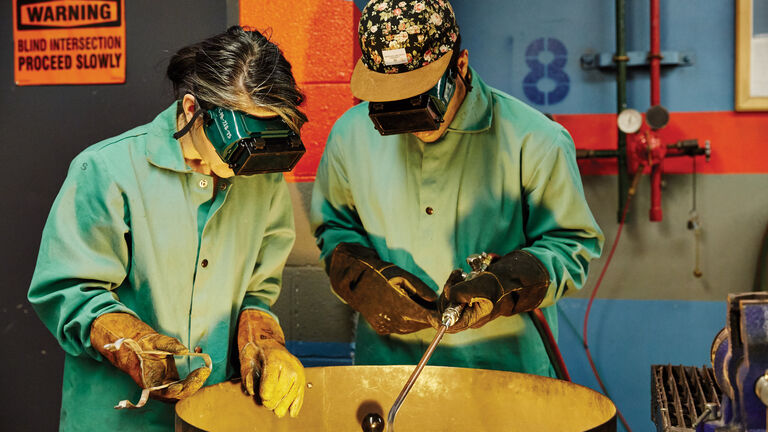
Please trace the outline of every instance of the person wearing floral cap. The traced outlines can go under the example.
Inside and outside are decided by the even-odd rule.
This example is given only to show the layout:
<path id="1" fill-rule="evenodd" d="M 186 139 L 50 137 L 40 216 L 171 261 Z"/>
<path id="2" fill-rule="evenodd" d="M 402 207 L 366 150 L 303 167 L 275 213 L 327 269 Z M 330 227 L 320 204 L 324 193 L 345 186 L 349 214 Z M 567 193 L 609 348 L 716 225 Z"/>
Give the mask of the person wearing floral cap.
<path id="1" fill-rule="evenodd" d="M 335 293 L 363 316 L 357 325 L 355 364 L 412 364 L 417 362 L 434 336 L 441 312 L 451 304 L 466 304 L 466 309 L 432 356 L 430 364 L 515 371 L 553 376 L 543 343 L 526 312 L 540 307 L 557 335 L 556 300 L 584 285 L 590 260 L 600 256 L 604 238 L 584 198 L 573 142 L 566 130 L 526 104 L 487 85 L 469 65 L 467 50 L 462 50 L 459 30 L 451 5 L 445 0 L 392 1 L 376 0 L 364 7 L 358 28 L 362 55 L 354 70 L 350 85 L 353 94 L 364 102 L 348 110 L 333 126 L 317 173 L 311 205 L 311 224 Z M 467 280 L 467 257 L 484 252 L 495 258 L 484 272 Z"/>

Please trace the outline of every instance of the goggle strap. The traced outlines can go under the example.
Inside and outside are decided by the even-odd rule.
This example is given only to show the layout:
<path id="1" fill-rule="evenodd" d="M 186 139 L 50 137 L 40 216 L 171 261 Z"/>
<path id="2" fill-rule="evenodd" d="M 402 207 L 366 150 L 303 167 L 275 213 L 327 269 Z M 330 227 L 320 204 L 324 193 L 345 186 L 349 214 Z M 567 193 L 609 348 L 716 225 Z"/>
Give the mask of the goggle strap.
<path id="1" fill-rule="evenodd" d="M 471 80 L 469 81 L 463 77 L 457 68 L 456 73 L 456 74 L 463 83 L 466 89 L 466 92 L 469 93 L 472 89 Z M 467 74 L 469 77 L 469 72 Z"/>
<path id="2" fill-rule="evenodd" d="M 203 114 L 204 110 L 199 107 L 195 112 L 190 120 L 182 129 L 177 132 L 173 134 L 173 138 L 177 140 L 189 132 L 189 131 L 194 124 L 197 118 L 202 114 Z"/>

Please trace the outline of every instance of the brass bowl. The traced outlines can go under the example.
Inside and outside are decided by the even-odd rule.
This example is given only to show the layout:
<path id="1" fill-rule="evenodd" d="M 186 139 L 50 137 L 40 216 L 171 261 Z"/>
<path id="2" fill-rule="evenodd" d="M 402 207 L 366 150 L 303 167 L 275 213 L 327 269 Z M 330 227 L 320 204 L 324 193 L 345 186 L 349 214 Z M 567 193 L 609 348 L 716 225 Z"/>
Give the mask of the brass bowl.
<path id="1" fill-rule="evenodd" d="M 616 431 L 616 408 L 608 398 L 588 388 L 565 381 L 520 373 L 475 369 L 426 366 L 399 411 L 394 425 L 397 432 L 500 431 L 542 432 L 547 431 Z M 307 386 L 304 403 L 298 418 L 279 418 L 242 392 L 240 382 L 226 382 L 203 388 L 193 396 L 176 404 L 176 431 L 236 432 L 251 431 L 287 432 L 293 431 L 332 432 L 360 432 L 363 416 L 375 412 L 385 419 L 390 408 L 413 370 L 413 366 L 342 366 L 306 368 Z"/>

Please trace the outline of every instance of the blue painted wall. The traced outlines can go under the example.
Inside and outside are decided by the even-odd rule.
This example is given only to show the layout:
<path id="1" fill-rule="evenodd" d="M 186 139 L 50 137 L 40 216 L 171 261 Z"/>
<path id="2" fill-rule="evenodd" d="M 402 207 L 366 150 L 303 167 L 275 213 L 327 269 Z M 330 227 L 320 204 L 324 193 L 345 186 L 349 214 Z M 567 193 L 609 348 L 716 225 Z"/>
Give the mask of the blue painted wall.
<path id="1" fill-rule="evenodd" d="M 650 416 L 651 397 L 650 370 L 652 364 L 665 364 L 695 366 L 710 366 L 709 353 L 712 341 L 718 332 L 726 325 L 726 302 L 682 301 L 649 301 L 596 299 L 591 310 L 588 329 L 588 340 L 593 359 L 611 398 L 623 414 L 634 432 L 656 431 Z M 582 332 L 584 315 L 588 299 L 564 299 L 559 302 L 559 345 L 573 382 L 598 390 L 599 386 L 590 368 L 583 345 Z M 619 423 L 618 430 L 623 430 L 623 426 Z"/>
<path id="2" fill-rule="evenodd" d="M 543 111 L 557 114 L 610 113 L 616 110 L 615 80 L 612 73 L 598 70 L 583 70 L 579 63 L 583 53 L 615 52 L 615 3 L 602 0 L 564 1 L 560 0 L 453 0 L 452 4 L 461 30 L 463 45 L 470 52 L 470 63 L 489 84 L 529 103 Z M 662 69 L 661 103 L 672 111 L 729 111 L 733 109 L 733 88 L 715 83 L 733 82 L 734 2 L 719 0 L 697 0 L 694 7 L 690 0 L 665 0 L 660 4 L 661 50 L 694 52 L 694 66 Z M 524 89 L 525 78 L 531 73 L 530 58 L 525 55 L 530 46 L 541 38 L 554 39 L 562 43 L 567 53 L 563 70 L 569 81 L 569 90 L 564 99 L 542 104 L 526 96 Z M 649 51 L 649 1 L 627 1 L 627 51 Z M 650 105 L 649 79 L 647 70 L 630 71 L 627 93 L 629 105 L 644 112 Z M 538 57 L 543 65 L 560 60 L 545 49 Z M 543 79 L 537 82 L 540 89 L 546 92 L 555 88 L 555 81 Z M 356 4 L 362 8 L 366 1 L 356 0 Z"/>
<path id="3" fill-rule="evenodd" d="M 470 62 L 489 83 L 545 111 L 555 113 L 603 113 L 616 112 L 615 78 L 610 72 L 581 69 L 580 56 L 587 53 L 615 52 L 615 11 L 613 2 L 590 0 L 574 2 L 547 0 L 533 2 L 521 0 L 483 0 L 481 8 L 476 1 L 457 0 L 452 2 L 461 30 L 464 46 L 470 51 Z M 733 109 L 733 91 L 731 86 L 713 85 L 722 82 L 733 82 L 733 3 L 720 0 L 700 0 L 693 8 L 689 0 L 669 0 L 661 2 L 661 50 L 692 51 L 695 57 L 695 65 L 663 70 L 661 87 L 662 103 L 672 111 L 724 111 Z M 546 105 L 537 104 L 523 93 L 523 81 L 529 70 L 525 57 L 526 48 L 540 37 L 557 39 L 565 45 L 568 54 L 565 72 L 570 78 L 571 86 L 568 96 L 560 102 Z M 626 22 L 628 51 L 648 51 L 650 44 L 649 1 L 628 1 Z M 647 69 L 630 72 L 627 93 L 629 105 L 643 111 L 651 104 Z M 553 86 L 542 81 L 541 86 Z"/>

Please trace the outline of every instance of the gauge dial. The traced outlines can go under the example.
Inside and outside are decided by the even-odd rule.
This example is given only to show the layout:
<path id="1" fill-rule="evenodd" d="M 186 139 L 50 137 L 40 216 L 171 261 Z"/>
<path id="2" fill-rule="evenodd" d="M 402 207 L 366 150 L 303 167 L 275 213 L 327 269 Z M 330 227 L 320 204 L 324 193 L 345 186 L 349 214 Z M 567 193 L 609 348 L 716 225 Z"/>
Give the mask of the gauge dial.
<path id="1" fill-rule="evenodd" d="M 619 129 L 626 134 L 632 134 L 637 132 L 640 128 L 642 124 L 642 116 L 640 112 L 634 109 L 629 108 L 624 110 L 618 115 L 617 120 L 617 124 Z"/>
<path id="2" fill-rule="evenodd" d="M 656 105 L 649 108 L 646 112 L 646 122 L 653 130 L 657 130 L 663 128 L 668 123 L 669 119 L 669 114 L 668 110 L 661 105 Z"/>

